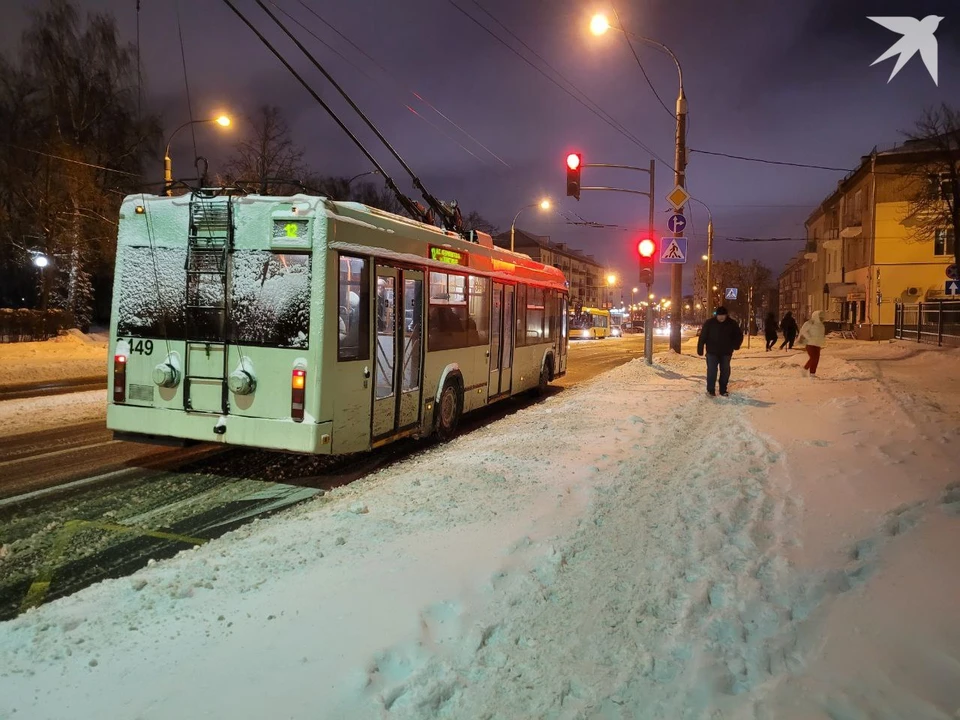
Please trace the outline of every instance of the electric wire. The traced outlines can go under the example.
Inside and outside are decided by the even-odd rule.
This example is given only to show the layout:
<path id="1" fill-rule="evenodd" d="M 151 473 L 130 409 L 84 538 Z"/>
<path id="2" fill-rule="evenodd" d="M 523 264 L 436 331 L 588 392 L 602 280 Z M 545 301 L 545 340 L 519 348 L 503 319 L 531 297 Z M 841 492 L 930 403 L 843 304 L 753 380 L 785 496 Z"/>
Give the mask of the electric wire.
<path id="1" fill-rule="evenodd" d="M 327 20 L 321 16 L 302 0 L 298 0 L 299 4 L 308 12 L 341 38 L 373 64 L 398 87 L 409 93 L 462 133 L 474 143 L 506 167 L 511 167 L 503 159 L 465 129 L 416 91 L 407 87 L 385 67 L 362 48 Z"/>
<path id="2" fill-rule="evenodd" d="M 268 0 L 273 7 L 297 25 L 304 31 L 372 82 L 378 82 L 385 84 L 381 79 L 380 82 L 312 31 L 295 17 L 271 0 Z M 437 125 L 406 103 L 402 103 L 405 108 L 426 123 L 443 136 L 453 142 L 470 155 L 483 164 L 487 164 L 485 161 Z"/>
<path id="3" fill-rule="evenodd" d="M 447 0 L 451 5 L 475 24 L 516 55 L 550 82 L 575 100 L 615 130 L 666 166 L 672 169 L 674 165 L 665 160 L 626 129 L 617 121 L 587 96 L 577 89 L 589 102 L 595 104 L 596 109 L 565 87 L 486 26 L 452 0 Z"/>
<path id="4" fill-rule="evenodd" d="M 455 213 L 446 207 L 426 189 L 421 180 L 379 130 L 362 111 L 353 100 L 297 38 L 267 7 L 262 0 L 255 0 L 257 4 L 286 35 L 295 43 L 298 48 L 337 91 L 392 155 L 408 174 L 414 186 L 420 191 L 422 196 L 427 203 L 436 213 L 446 229 L 460 231 L 454 218 Z"/>
<path id="5" fill-rule="evenodd" d="M 395 182 L 376 159 L 330 107 L 283 56 L 237 8 L 230 0 L 222 0 L 234 13 L 259 39 L 307 91 L 316 102 L 321 105 L 341 129 L 360 150 L 380 173 L 388 186 L 411 217 L 422 221 L 426 219 L 425 215 L 417 205 L 399 189 Z"/>
<path id="6" fill-rule="evenodd" d="M 185 89 L 188 109 L 188 114 L 190 121 L 190 126 L 194 152 L 194 158 L 199 155 L 197 147 L 195 125 L 189 88 L 188 75 L 181 21 L 179 7 L 179 0 L 175 0 L 175 8 L 177 21 L 179 40 L 184 78 Z"/>
<path id="7" fill-rule="evenodd" d="M 676 115 L 674 111 L 671 111 L 661 98 L 651 81 L 634 47 L 629 35 L 624 31 L 624 36 L 631 51 L 647 83 L 660 104 L 672 119 L 676 120 Z M 623 24 L 615 7 L 611 5 L 618 24 L 622 28 Z"/>

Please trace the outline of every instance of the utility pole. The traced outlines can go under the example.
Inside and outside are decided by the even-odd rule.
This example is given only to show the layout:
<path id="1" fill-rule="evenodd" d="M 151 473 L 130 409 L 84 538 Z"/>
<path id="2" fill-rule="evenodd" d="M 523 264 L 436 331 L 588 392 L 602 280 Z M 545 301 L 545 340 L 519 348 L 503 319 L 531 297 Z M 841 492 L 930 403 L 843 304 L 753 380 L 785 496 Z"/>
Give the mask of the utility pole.
<path id="1" fill-rule="evenodd" d="M 711 311 L 709 306 L 712 301 L 712 270 L 714 230 L 712 216 L 708 222 L 707 256 L 706 267 L 706 288 L 707 306 L 706 309 L 708 317 Z"/>
<path id="2" fill-rule="evenodd" d="M 687 103 L 683 87 L 681 74 L 680 88 L 676 106 L 675 174 L 675 185 L 685 189 L 686 148 L 685 144 Z M 672 266 L 671 283 L 671 304 L 674 310 L 671 316 L 670 341 L 670 349 L 679 354 L 681 349 L 682 297 L 683 264 L 677 263 Z M 682 230 L 673 232 L 674 237 L 682 237 Z"/>

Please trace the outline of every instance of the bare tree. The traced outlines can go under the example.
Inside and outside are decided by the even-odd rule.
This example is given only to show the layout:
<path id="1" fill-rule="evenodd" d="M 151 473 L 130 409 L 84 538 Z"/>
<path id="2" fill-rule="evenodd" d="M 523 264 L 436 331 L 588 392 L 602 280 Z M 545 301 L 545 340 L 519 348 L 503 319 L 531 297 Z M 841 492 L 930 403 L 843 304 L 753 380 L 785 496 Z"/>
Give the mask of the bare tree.
<path id="1" fill-rule="evenodd" d="M 306 172 L 303 162 L 303 149 L 296 145 L 291 137 L 289 128 L 279 108 L 275 106 L 262 105 L 254 116 L 248 119 L 251 130 L 248 137 L 235 144 L 233 154 L 224 168 L 229 182 L 254 183 L 257 191 L 266 194 L 286 195 L 301 191 L 295 180 L 299 182 Z"/>
<path id="2" fill-rule="evenodd" d="M 944 234 L 943 240 L 945 253 L 947 240 L 945 230 L 951 230 L 953 234 L 953 248 L 954 262 L 960 265 L 960 180 L 960 111 L 943 104 L 938 108 L 927 108 L 912 132 L 904 133 L 925 159 L 919 163 L 905 182 L 910 185 L 912 197 L 907 216 L 913 226 L 913 239 L 927 241 L 939 232 Z"/>
<path id="3" fill-rule="evenodd" d="M 746 319 L 748 308 L 749 289 L 753 288 L 754 298 L 753 309 L 755 313 L 765 310 L 764 303 L 774 285 L 773 272 L 758 261 L 754 260 L 748 264 L 738 261 L 715 261 L 711 269 L 712 283 L 719 289 L 715 292 L 707 293 L 705 286 L 706 268 L 704 263 L 697 264 L 694 273 L 694 296 L 696 300 L 705 303 L 708 316 L 714 305 L 722 304 L 727 307 L 739 318 Z M 723 296 L 725 288 L 737 288 L 737 300 L 725 300 Z"/>
<path id="4" fill-rule="evenodd" d="M 49 0 L 43 8 L 34 11 L 15 60 L 4 59 L 0 64 L 0 140 L 0 215 L 5 218 L 0 234 L 13 244 L 28 244 L 54 258 L 52 268 L 42 274 L 41 305 L 51 304 L 69 310 L 83 328 L 92 316 L 94 275 L 110 275 L 114 254 L 117 212 L 123 195 L 138 188 L 148 149 L 159 144 L 159 124 L 156 118 L 138 116 L 134 49 L 120 40 L 113 16 L 92 13 L 84 17 L 70 0 Z M 23 264 L 23 257 L 6 256 L 1 259 L 11 270 Z"/>
<path id="5" fill-rule="evenodd" d="M 464 231 L 474 230 L 486 233 L 491 235 L 495 235 L 499 233 L 499 228 L 475 211 L 471 211 L 464 219 Z"/>

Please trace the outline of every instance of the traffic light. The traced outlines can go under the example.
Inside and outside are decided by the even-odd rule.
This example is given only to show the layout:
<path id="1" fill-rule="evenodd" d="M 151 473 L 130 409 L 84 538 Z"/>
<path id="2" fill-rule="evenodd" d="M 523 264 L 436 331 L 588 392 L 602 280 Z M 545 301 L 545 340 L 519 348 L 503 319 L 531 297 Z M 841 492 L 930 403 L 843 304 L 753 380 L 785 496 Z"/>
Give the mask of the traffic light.
<path id="1" fill-rule="evenodd" d="M 566 195 L 571 196 L 578 200 L 580 199 L 581 179 L 581 163 L 582 157 L 580 153 L 571 153 L 566 157 L 567 173 L 567 186 Z"/>
<path id="2" fill-rule="evenodd" d="M 640 282 L 650 285 L 654 283 L 654 273 L 656 257 L 656 242 L 648 237 L 638 241 L 639 265 L 640 270 L 639 277 Z"/>

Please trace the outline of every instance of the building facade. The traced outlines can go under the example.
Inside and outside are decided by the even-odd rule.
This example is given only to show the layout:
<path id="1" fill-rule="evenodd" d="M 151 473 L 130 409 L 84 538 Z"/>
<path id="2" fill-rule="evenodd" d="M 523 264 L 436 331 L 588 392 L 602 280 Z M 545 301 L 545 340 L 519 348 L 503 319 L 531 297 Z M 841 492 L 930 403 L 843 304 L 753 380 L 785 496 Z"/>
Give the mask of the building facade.
<path id="1" fill-rule="evenodd" d="M 791 310 L 800 322 L 819 309 L 827 322 L 834 323 L 864 339 L 892 338 L 896 304 L 923 302 L 946 297 L 946 268 L 953 263 L 953 231 L 947 228 L 923 229 L 926 224 L 911 211 L 911 200 L 917 195 L 917 182 L 923 182 L 922 169 L 929 161 L 931 151 L 915 140 L 901 146 L 862 157 L 859 167 L 838 183 L 837 188 L 810 215 L 805 223 L 807 243 L 803 252 L 793 257 L 780 277 L 780 312 Z"/>
<path id="2" fill-rule="evenodd" d="M 559 268 L 564 274 L 569 284 L 569 295 L 571 303 L 579 302 L 586 307 L 603 307 L 605 303 L 609 304 L 610 296 L 606 286 L 607 271 L 593 257 L 560 243 L 551 242 L 548 236 L 541 236 L 515 229 L 514 247 L 517 252 L 523 253 L 541 263 Z M 498 247 L 510 249 L 510 233 L 508 231 L 493 237 L 494 242 Z"/>

